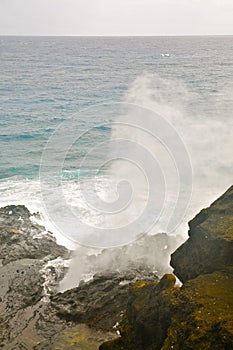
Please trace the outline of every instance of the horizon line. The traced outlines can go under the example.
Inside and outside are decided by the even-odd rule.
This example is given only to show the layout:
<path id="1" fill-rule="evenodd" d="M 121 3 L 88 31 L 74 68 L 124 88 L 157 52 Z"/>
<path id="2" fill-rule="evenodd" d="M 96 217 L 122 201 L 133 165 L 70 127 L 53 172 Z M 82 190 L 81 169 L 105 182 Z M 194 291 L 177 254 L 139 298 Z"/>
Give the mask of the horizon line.
<path id="1" fill-rule="evenodd" d="M 103 35 L 89 35 L 63 34 L 65 35 L 57 34 L 0 34 L 0 37 L 51 37 L 110 37 L 108 38 L 115 37 L 199 37 L 204 36 L 202 37 L 209 36 L 233 36 L 233 34 L 143 34 L 127 34 L 119 35 L 121 34 Z"/>

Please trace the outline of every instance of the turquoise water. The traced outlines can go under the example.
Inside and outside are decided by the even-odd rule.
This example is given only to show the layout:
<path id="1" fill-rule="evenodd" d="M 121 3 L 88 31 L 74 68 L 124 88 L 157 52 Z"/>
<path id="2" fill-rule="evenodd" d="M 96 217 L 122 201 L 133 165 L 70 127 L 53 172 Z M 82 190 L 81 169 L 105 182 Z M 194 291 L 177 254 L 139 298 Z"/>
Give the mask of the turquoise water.
<path id="1" fill-rule="evenodd" d="M 1 111 L 0 118 L 1 178 L 19 175 L 26 177 L 35 177 L 38 173 L 41 152 L 46 141 L 59 123 L 84 107 L 108 100 L 119 101 L 123 98 L 129 87 L 137 77 L 145 72 L 152 74 L 158 74 L 161 79 L 177 79 L 184 83 L 191 97 L 182 101 L 186 114 L 190 114 L 201 115 L 205 118 L 231 117 L 231 105 L 223 94 L 228 85 L 231 86 L 233 67 L 233 37 L 155 38 L 59 38 L 1 37 Z M 80 127 L 88 127 L 89 121 L 78 115 Z M 168 104 L 177 96 L 167 96 Z M 166 58 L 162 57 L 161 53 L 169 53 L 170 57 Z M 98 116 L 101 123 L 101 116 Z"/>
<path id="2" fill-rule="evenodd" d="M 112 121 L 111 117 L 93 112 L 93 106 L 99 103 L 129 101 L 152 109 L 164 115 L 178 131 L 184 141 L 192 160 L 194 189 L 192 202 L 193 208 L 189 215 L 204 204 L 208 203 L 232 183 L 232 151 L 233 63 L 233 37 L 130 37 L 126 38 L 62 37 L 0 37 L 1 64 L 0 109 L 0 204 L 23 202 L 34 208 L 40 208 L 38 179 L 42 152 L 51 135 L 62 122 L 73 116 L 81 132 L 96 126 L 75 146 L 69 152 L 62 170 L 64 179 L 68 182 L 81 177 L 91 177 L 95 171 L 95 159 L 91 159 L 86 169 L 80 173 L 77 168 L 84 154 L 102 140 L 110 140 L 112 131 L 111 126 L 105 124 Z M 92 108 L 90 114 L 83 112 L 88 107 Z"/>

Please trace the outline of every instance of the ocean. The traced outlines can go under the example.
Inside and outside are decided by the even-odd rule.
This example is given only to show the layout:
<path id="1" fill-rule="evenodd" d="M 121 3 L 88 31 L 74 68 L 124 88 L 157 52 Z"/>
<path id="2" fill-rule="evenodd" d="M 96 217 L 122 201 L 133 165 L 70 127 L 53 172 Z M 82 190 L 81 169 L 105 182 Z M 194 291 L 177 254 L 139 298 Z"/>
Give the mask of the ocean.
<path id="1" fill-rule="evenodd" d="M 0 206 L 11 204 L 24 204 L 33 212 L 40 212 L 42 223 L 56 234 L 59 242 L 68 246 L 77 244 L 97 248 L 107 247 L 130 243 L 145 233 L 167 232 L 187 237 L 187 223 L 198 211 L 207 206 L 231 185 L 233 164 L 232 156 L 233 142 L 232 114 L 233 106 L 233 36 L 204 36 L 200 37 L 0 37 L 0 82 Z M 163 142 L 160 127 L 163 123 L 169 129 Z M 168 220 L 173 214 L 175 225 L 170 229 Z M 176 207 L 177 199 L 181 194 L 183 200 Z M 170 151 L 177 154 L 172 163 Z M 157 123 L 153 125 L 153 112 Z"/>

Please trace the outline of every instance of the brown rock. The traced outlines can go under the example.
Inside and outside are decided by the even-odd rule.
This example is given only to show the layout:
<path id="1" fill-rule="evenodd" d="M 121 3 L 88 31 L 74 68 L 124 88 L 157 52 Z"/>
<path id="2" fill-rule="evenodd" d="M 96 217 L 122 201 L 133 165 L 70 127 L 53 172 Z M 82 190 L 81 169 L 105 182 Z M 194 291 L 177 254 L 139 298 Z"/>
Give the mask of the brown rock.
<path id="1" fill-rule="evenodd" d="M 149 282 L 148 283 L 138 282 L 132 287 L 129 301 L 126 316 L 120 328 L 122 337 L 112 341 L 104 343 L 100 348 L 102 350 L 160 350 L 205 350 L 209 349 L 214 350 L 228 350 L 233 349 L 233 268 L 229 267 L 222 271 L 218 271 L 211 274 L 202 275 L 186 283 L 180 288 L 174 286 L 171 282 L 175 278 L 170 275 L 164 276 L 162 281 L 158 284 Z"/>

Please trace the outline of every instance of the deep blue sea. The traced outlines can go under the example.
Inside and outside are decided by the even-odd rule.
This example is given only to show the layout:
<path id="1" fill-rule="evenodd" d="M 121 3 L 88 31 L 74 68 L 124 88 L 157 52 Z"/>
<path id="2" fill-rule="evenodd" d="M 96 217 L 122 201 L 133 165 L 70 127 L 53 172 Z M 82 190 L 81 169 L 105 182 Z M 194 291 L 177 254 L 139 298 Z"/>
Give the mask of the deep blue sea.
<path id="1" fill-rule="evenodd" d="M 101 105 L 108 104 L 113 111 L 112 103 L 131 103 L 156 112 L 163 116 L 177 132 L 184 143 L 190 158 L 193 172 L 192 187 L 192 197 L 184 219 L 185 226 L 190 218 L 228 188 L 233 182 L 232 175 L 233 163 L 232 159 L 233 139 L 232 119 L 233 103 L 233 36 L 221 37 L 40 37 L 0 37 L 0 199 L 0 205 L 13 204 L 25 204 L 33 211 L 40 211 L 48 225 L 49 219 L 43 211 L 43 201 L 39 177 L 42 153 L 46 144 L 62 123 L 72 118 L 77 129 L 84 133 L 78 144 L 69 148 L 61 171 L 64 192 L 69 205 L 79 210 L 87 222 L 95 223 L 99 220 L 102 226 L 101 211 L 97 216 L 85 206 L 85 199 L 80 192 L 80 179 L 85 185 L 85 195 L 100 191 L 103 199 L 110 190 L 107 183 L 101 180 L 106 174 L 106 169 L 98 169 L 99 179 L 96 179 L 96 160 L 111 151 L 111 140 L 114 133 L 111 124 L 114 120 L 114 113 L 103 112 Z M 80 165 L 86 155 L 98 144 L 104 142 L 107 149 L 91 154 L 85 167 L 80 171 Z M 63 146 L 63 138 L 61 136 L 58 149 L 54 149 L 50 167 Z M 62 217 L 64 208 L 54 199 L 54 210 Z M 168 203 L 172 203 L 173 193 L 172 181 L 168 190 Z M 124 168 L 124 176 L 136 173 L 121 164 L 118 169 Z M 162 220 L 154 232 L 167 229 Z M 131 220 L 141 207 L 131 206 L 133 212 Z M 181 224 L 179 231 L 183 236 L 188 231 Z M 172 178 L 172 173 L 166 167 L 165 176 Z M 93 185 L 93 176 L 99 185 Z M 68 135 L 71 130 L 67 129 L 64 133 Z M 119 217 L 116 226 L 120 225 Z M 136 176 L 139 183 L 141 177 Z M 139 199 L 142 204 L 144 198 Z"/>

